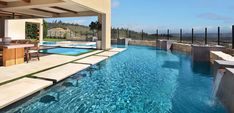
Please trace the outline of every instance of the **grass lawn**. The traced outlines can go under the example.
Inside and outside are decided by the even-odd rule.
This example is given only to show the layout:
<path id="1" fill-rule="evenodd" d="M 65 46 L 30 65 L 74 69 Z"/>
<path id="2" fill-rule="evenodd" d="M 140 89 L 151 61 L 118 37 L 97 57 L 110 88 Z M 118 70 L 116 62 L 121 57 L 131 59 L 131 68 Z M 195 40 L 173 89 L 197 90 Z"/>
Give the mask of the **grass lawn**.
<path id="1" fill-rule="evenodd" d="M 49 38 L 45 38 L 42 40 L 47 41 L 51 41 L 55 42 L 60 41 L 66 41 L 66 39 L 59 39 Z"/>

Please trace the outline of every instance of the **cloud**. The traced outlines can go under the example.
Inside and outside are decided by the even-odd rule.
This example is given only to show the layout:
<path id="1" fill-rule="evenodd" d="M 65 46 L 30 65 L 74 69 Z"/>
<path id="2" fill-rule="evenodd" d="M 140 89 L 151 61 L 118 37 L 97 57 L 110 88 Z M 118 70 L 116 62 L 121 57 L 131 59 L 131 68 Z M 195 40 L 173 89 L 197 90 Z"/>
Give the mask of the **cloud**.
<path id="1" fill-rule="evenodd" d="M 213 13 L 201 13 L 203 14 L 200 14 L 196 17 L 203 19 L 212 20 L 225 21 L 223 22 L 228 21 L 232 20 L 232 18 L 230 17 L 217 14 Z"/>
<path id="2" fill-rule="evenodd" d="M 112 0 L 111 4 L 112 8 L 118 8 L 120 6 L 120 2 L 117 0 Z"/>

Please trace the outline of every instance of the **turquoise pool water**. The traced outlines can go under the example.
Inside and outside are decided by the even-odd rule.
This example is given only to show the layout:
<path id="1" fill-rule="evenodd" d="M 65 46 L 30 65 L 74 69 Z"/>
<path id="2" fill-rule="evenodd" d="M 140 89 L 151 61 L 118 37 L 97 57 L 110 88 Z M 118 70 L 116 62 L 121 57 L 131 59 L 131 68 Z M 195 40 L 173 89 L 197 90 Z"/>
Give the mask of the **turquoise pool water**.
<path id="1" fill-rule="evenodd" d="M 41 44 L 47 46 L 56 45 L 56 42 L 48 41 L 44 42 Z"/>
<path id="2" fill-rule="evenodd" d="M 87 49 L 75 48 L 68 48 L 56 47 L 58 48 L 47 49 L 39 51 L 42 53 L 50 54 L 54 54 L 69 55 L 78 55 L 92 51 L 91 49 Z"/>
<path id="3" fill-rule="evenodd" d="M 126 51 L 115 56 L 73 76 L 47 90 L 25 103 L 23 103 L 7 112 L 12 113 L 89 113 L 226 113 L 222 105 L 218 103 L 213 104 L 212 91 L 212 78 L 210 75 L 209 65 L 205 65 L 198 63 L 192 63 L 190 57 L 184 54 L 167 52 L 166 51 L 158 50 L 152 47 L 136 46 L 129 46 Z"/>

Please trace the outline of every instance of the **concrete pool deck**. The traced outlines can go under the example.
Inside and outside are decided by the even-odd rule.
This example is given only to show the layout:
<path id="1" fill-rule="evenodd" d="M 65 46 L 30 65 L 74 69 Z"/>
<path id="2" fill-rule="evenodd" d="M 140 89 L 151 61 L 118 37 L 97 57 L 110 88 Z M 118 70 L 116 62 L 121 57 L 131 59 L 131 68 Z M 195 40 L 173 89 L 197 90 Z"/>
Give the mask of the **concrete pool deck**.
<path id="1" fill-rule="evenodd" d="M 89 67 L 89 65 L 82 64 L 68 63 L 70 64 L 66 64 L 62 66 L 60 66 L 56 68 L 54 68 L 50 70 L 39 73 L 32 76 L 33 77 L 37 77 L 41 79 L 45 79 L 50 80 L 56 82 L 58 82 L 76 73 Z"/>
<path id="2" fill-rule="evenodd" d="M 9 105 L 19 100 L 24 98 L 45 88 L 53 84 L 51 81 L 47 81 L 43 80 L 28 78 L 22 78 L 24 79 L 17 80 L 12 82 L 5 85 L 0 86 L 0 109 Z"/>
<path id="3" fill-rule="evenodd" d="M 77 56 L 69 56 L 53 54 L 52 55 L 44 56 L 40 58 L 40 61 L 38 61 L 16 65 L 8 67 L 0 67 L 0 84 L 17 78 L 22 77 L 29 74 L 36 73 L 36 72 L 44 70 L 56 66 L 69 62 L 79 59 L 84 58 L 88 56 L 93 55 L 104 51 L 101 50 L 98 50 L 88 53 Z"/>
<path id="4" fill-rule="evenodd" d="M 87 57 L 87 58 L 76 61 L 74 62 L 77 63 L 90 65 L 94 65 L 102 61 L 107 59 L 109 57 L 97 56 L 89 56 L 91 57 Z"/>
<path id="5" fill-rule="evenodd" d="M 49 57 L 49 59 L 43 59 L 50 63 L 54 65 L 58 64 L 54 62 L 50 62 L 55 60 L 59 62 L 59 66 L 48 69 L 41 72 L 40 72 L 42 68 L 36 69 L 39 66 L 33 67 L 32 67 L 33 65 L 38 64 L 43 67 L 44 70 L 46 64 L 48 68 L 49 67 L 47 63 L 41 63 L 41 65 L 39 62 L 46 62 L 44 61 L 39 61 L 34 63 L 24 64 L 17 67 L 19 68 L 13 67 L 9 68 L 8 70 L 13 69 L 9 72 L 5 71 L 3 72 L 5 73 L 0 72 L 0 77 L 5 76 L 4 73 L 14 75 L 14 73 L 18 74 L 18 77 L 22 77 L 8 83 L 7 83 L 0 85 L 0 110 L 18 101 L 27 97 L 48 87 L 54 84 L 52 83 L 58 82 L 64 79 L 73 75 L 74 74 L 102 61 L 127 49 L 120 49 L 116 48 L 118 49 L 112 49 L 108 51 L 105 51 L 99 50 L 89 53 L 78 56 L 69 56 L 53 55 L 51 55 L 55 57 Z M 96 56 L 100 53 L 104 53 L 100 55 L 105 55 L 109 57 L 100 56 Z M 25 69 L 29 69 L 31 68 L 36 68 L 29 71 L 28 73 L 28 70 L 23 70 Z M 30 74 L 30 76 L 25 76 L 25 74 Z M 7 79 L 4 80 L 6 80 L 12 79 L 11 77 Z M 120 51 L 118 52 L 110 52 L 112 51 Z M 5 69 L 2 68 L 1 67 L 0 71 Z M 62 62 L 57 60 L 56 59 L 62 60 Z M 31 75 L 30 72 L 31 72 L 33 73 Z M 39 73 L 34 73 L 34 72 L 38 72 Z M 65 58 L 63 59 L 59 59 L 61 58 Z M 24 72 L 20 72 L 20 70 L 22 71 Z M 83 64 L 86 63 L 88 64 Z M 25 66 L 28 65 L 30 66 Z"/>

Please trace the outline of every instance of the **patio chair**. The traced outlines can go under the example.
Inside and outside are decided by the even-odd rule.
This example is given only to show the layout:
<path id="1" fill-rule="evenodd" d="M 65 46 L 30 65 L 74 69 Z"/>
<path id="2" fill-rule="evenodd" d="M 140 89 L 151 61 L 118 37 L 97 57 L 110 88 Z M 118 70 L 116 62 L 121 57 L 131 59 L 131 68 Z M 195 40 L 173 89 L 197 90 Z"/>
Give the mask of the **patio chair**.
<path id="1" fill-rule="evenodd" d="M 4 64 L 3 63 L 3 50 L 4 49 L 0 48 L 0 65 Z"/>
<path id="2" fill-rule="evenodd" d="M 39 43 L 37 42 L 30 42 L 34 44 L 34 47 L 26 48 L 25 51 L 25 57 L 28 64 L 29 60 L 31 60 L 33 55 L 35 55 L 37 57 L 38 61 L 40 60 L 39 51 L 40 50 Z M 27 41 L 26 43 L 28 43 Z"/>

